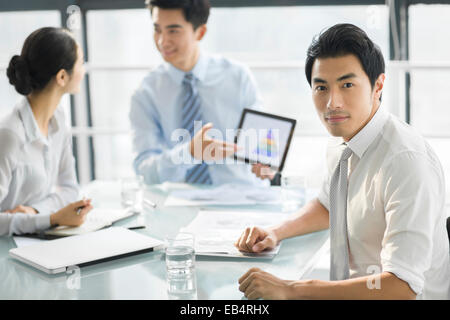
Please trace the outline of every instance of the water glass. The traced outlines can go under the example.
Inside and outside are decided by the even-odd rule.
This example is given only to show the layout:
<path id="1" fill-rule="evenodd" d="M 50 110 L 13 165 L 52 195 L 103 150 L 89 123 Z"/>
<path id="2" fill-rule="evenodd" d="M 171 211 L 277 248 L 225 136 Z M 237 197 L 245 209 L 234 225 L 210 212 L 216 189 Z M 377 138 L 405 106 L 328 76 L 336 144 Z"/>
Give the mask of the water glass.
<path id="1" fill-rule="evenodd" d="M 167 292 L 169 300 L 197 300 L 196 278 L 195 271 L 191 274 L 182 276 L 172 276 L 167 278 Z"/>
<path id="2" fill-rule="evenodd" d="M 300 176 L 289 175 L 287 176 L 281 176 L 281 189 L 282 211 L 285 212 L 291 212 L 297 210 L 302 207 L 305 203 L 306 199 L 306 177 Z"/>
<path id="3" fill-rule="evenodd" d="M 165 241 L 166 243 L 166 262 L 167 272 L 168 276 L 174 276 L 192 274 L 195 270 L 195 261 L 194 238 L 194 234 L 185 232 L 180 232 L 174 237 L 166 237 Z"/>
<path id="4" fill-rule="evenodd" d="M 195 242 L 193 233 L 180 232 L 174 237 L 166 237 L 165 241 L 166 245 L 165 256 L 167 274 L 168 294 L 170 299 L 195 299 L 197 294 L 195 268 L 195 253 L 194 246 Z"/>
<path id="5" fill-rule="evenodd" d="M 131 209 L 137 212 L 141 210 L 142 195 L 143 181 L 143 176 L 136 176 L 134 177 L 125 178 L 121 179 L 121 199 L 122 207 L 127 209 Z"/>

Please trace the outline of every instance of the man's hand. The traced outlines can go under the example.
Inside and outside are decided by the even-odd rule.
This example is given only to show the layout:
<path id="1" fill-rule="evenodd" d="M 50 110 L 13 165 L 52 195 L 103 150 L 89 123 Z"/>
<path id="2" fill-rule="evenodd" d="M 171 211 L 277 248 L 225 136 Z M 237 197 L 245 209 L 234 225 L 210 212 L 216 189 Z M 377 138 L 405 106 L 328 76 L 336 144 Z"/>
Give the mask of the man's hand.
<path id="1" fill-rule="evenodd" d="M 238 240 L 234 244 L 238 250 L 246 252 L 253 252 L 257 253 L 261 252 L 266 249 L 270 249 L 275 247 L 278 243 L 278 239 L 275 233 L 271 230 L 265 230 L 261 228 L 257 227 L 251 227 L 253 228 L 248 228 L 243 232 Z"/>
<path id="2" fill-rule="evenodd" d="M 213 127 L 212 123 L 209 123 L 204 126 L 197 132 L 193 138 L 190 143 L 190 152 L 192 156 L 196 159 L 206 161 L 218 161 L 222 159 L 230 156 L 234 154 L 238 149 L 237 145 L 233 143 L 229 143 L 211 138 L 207 136 L 207 132 Z"/>
<path id="3" fill-rule="evenodd" d="M 33 214 L 37 214 L 37 212 L 34 208 L 26 206 L 20 205 L 19 205 L 15 208 L 10 210 L 4 211 L 7 213 L 20 213 Z"/>
<path id="4" fill-rule="evenodd" d="M 250 268 L 239 280 L 239 290 L 249 299 L 258 299 L 260 298 L 270 300 L 291 299 L 293 289 L 290 284 L 294 281 L 282 280 L 272 275 L 257 268 Z"/>
<path id="5" fill-rule="evenodd" d="M 275 177 L 276 171 L 272 170 L 269 166 L 258 163 L 252 165 L 252 171 L 256 176 L 262 180 L 267 179 L 271 180 Z"/>
<path id="6" fill-rule="evenodd" d="M 52 226 L 56 225 L 60 225 L 76 227 L 81 225 L 85 221 L 87 213 L 93 208 L 91 204 L 91 200 L 89 199 L 87 200 L 82 200 L 72 203 L 65 207 L 54 213 L 50 217 L 50 222 Z"/>

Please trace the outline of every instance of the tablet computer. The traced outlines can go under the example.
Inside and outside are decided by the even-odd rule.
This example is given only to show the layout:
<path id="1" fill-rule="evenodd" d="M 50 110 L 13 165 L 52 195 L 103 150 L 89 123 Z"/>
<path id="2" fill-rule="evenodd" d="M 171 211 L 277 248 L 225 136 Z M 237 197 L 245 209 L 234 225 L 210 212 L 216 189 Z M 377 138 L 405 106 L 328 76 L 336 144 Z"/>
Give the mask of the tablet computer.
<path id="1" fill-rule="evenodd" d="M 283 169 L 296 124 L 296 120 L 268 113 L 248 109 L 244 109 L 240 121 L 235 139 L 238 149 L 233 158 L 250 163 L 259 163 L 270 166 L 274 170 L 280 171 Z"/>

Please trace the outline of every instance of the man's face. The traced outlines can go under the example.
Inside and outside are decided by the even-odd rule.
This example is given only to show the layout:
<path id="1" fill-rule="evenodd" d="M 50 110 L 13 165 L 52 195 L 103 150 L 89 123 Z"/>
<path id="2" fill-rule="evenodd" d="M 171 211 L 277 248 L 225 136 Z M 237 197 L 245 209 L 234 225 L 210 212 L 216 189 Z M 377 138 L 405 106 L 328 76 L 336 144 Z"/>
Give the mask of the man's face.
<path id="1" fill-rule="evenodd" d="M 385 76 L 382 73 L 377 80 L 373 88 L 367 75 L 364 71 L 358 58 L 353 53 L 339 57 L 327 58 L 322 58 L 316 59 L 312 67 L 311 80 L 313 100 L 317 111 L 320 118 L 331 135 L 342 137 L 347 142 L 362 129 L 367 124 L 379 107 L 379 100 L 382 90 Z"/>
<path id="2" fill-rule="evenodd" d="M 199 27 L 194 31 L 193 25 L 186 20 L 181 9 L 163 9 L 155 7 L 152 12 L 152 17 L 154 25 L 154 40 L 157 48 L 165 61 L 180 69 L 184 70 L 186 65 L 193 64 L 198 51 L 198 42 L 203 36 L 206 31 L 205 25 Z"/>

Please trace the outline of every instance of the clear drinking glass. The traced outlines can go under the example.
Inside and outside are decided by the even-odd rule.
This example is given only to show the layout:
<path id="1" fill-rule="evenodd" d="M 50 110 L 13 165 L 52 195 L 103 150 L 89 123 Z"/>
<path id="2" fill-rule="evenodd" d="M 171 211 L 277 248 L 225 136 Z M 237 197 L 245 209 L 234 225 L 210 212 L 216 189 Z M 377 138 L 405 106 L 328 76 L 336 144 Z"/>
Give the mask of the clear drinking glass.
<path id="1" fill-rule="evenodd" d="M 197 294 L 195 268 L 195 252 L 194 248 L 195 242 L 193 233 L 180 232 L 174 237 L 166 237 L 165 241 L 166 243 L 165 257 L 167 274 L 168 292 L 169 299 L 184 299 L 188 300 L 197 298 Z"/>
<path id="2" fill-rule="evenodd" d="M 191 274 L 182 276 L 175 276 L 167 277 L 167 291 L 169 300 L 197 300 L 196 278 L 195 271 Z"/>
<path id="3" fill-rule="evenodd" d="M 136 176 L 134 177 L 130 177 L 121 179 L 121 199 L 122 207 L 126 209 L 132 209 L 133 211 L 140 212 L 142 205 L 142 200 L 143 176 Z"/>
<path id="4" fill-rule="evenodd" d="M 281 190 L 282 212 L 291 212 L 297 210 L 302 207 L 305 203 L 306 191 L 306 177 L 298 175 L 289 175 L 281 177 Z"/>

